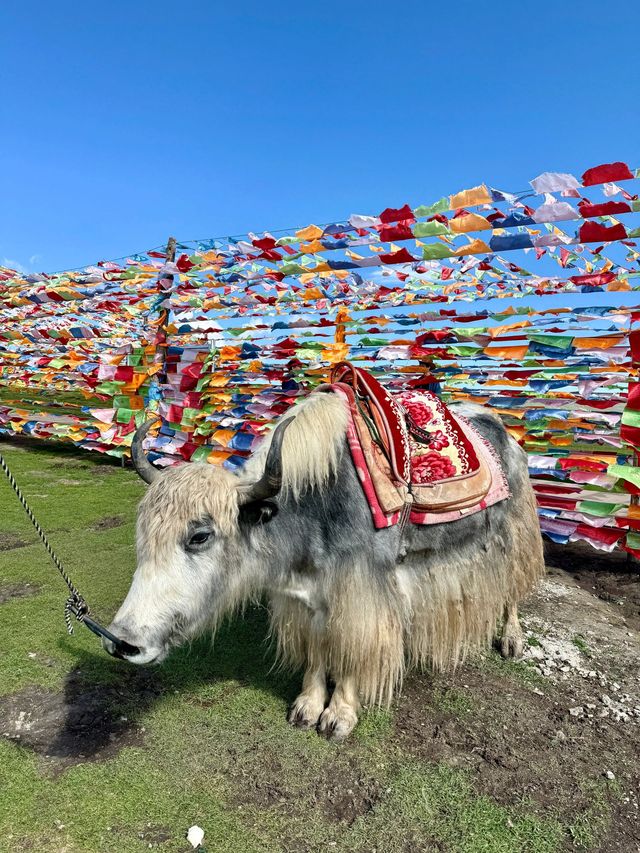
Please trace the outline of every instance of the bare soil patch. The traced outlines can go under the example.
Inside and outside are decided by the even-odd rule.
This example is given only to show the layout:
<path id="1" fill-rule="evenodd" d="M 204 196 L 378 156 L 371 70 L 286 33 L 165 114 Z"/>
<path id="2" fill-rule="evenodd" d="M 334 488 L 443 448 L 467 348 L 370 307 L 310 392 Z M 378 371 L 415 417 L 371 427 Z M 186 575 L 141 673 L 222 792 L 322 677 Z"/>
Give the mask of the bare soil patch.
<path id="1" fill-rule="evenodd" d="M 228 772 L 234 782 L 238 792 L 233 802 L 239 805 L 250 805 L 263 809 L 280 807 L 291 813 L 298 813 L 301 809 L 308 808 L 305 802 L 310 801 L 314 809 L 319 809 L 328 822 L 350 826 L 358 818 L 370 812 L 382 796 L 381 783 L 365 771 L 352 751 L 352 745 L 347 745 L 345 751 L 335 757 L 334 763 L 324 769 L 321 777 L 311 783 L 302 794 L 296 785 L 292 785 L 288 774 L 279 758 L 274 755 L 266 755 L 261 758 L 260 774 L 248 773 L 242 762 L 235 766 L 231 763 Z M 232 747 L 229 754 L 234 757 Z"/>
<path id="2" fill-rule="evenodd" d="M 113 529 L 123 525 L 126 520 L 123 516 L 105 516 L 94 523 L 90 525 L 90 529 L 96 531 L 100 531 Z"/>
<path id="3" fill-rule="evenodd" d="M 25 540 L 21 537 L 15 534 L 7 532 L 0 532 L 0 550 L 8 551 L 29 546 L 31 543 Z"/>
<path id="4" fill-rule="evenodd" d="M 584 543 L 574 543 L 568 546 L 556 546 L 551 543 L 546 543 L 547 562 L 570 572 L 573 579 L 580 586 L 603 600 L 616 606 L 629 625 L 640 631 L 640 563 L 632 559 L 624 552 L 616 551 L 610 554 L 600 553 Z"/>
<path id="5" fill-rule="evenodd" d="M 65 461 L 51 463 L 49 467 L 53 470 L 84 471 L 90 471 L 92 475 L 111 475 L 121 468 L 120 464 L 109 460 L 97 459 L 93 458 L 87 462 L 76 459 L 69 459 Z"/>
<path id="6" fill-rule="evenodd" d="M 335 823 L 353 824 L 356 819 L 370 812 L 374 807 L 380 798 L 382 793 L 380 783 L 376 779 L 363 775 L 357 761 L 353 758 L 348 761 L 347 766 L 328 768 L 321 781 L 314 792 L 316 801 L 328 820 Z"/>
<path id="7" fill-rule="evenodd" d="M 0 604 L 3 604 L 13 599 L 27 597 L 37 594 L 41 588 L 36 585 L 28 583 L 13 583 L 9 584 L 0 584 Z"/>
<path id="8" fill-rule="evenodd" d="M 57 692 L 36 686 L 30 686 L 19 692 L 0 698 L 0 734 L 43 757 L 55 773 L 71 766 L 89 761 L 103 761 L 114 757 L 124 746 L 138 746 L 143 744 L 145 729 L 136 722 L 135 715 L 152 703 L 163 690 L 153 673 L 136 670 L 126 676 L 116 685 L 92 685 L 86 682 L 81 672 L 75 671 L 70 675 L 64 691 Z M 131 706 L 132 696 L 135 696 L 135 710 Z"/>

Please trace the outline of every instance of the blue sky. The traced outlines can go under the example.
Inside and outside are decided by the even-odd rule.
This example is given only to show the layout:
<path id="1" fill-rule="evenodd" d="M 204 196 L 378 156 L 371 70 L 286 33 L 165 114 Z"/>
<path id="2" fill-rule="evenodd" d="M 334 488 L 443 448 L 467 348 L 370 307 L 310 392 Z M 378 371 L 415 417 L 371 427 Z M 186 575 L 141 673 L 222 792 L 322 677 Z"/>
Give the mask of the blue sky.
<path id="1" fill-rule="evenodd" d="M 640 112 L 634 102 L 639 83 L 634 39 L 639 19 L 636 2 L 560 2 L 552 4 L 461 2 L 348 3 L 330 4 L 227 2 L 89 2 L 10 0 L 0 11 L 2 204 L 0 208 L 0 261 L 33 270 L 59 270 L 150 248 L 173 234 L 184 240 L 330 221 L 356 213 L 376 213 L 386 206 L 426 202 L 482 181 L 507 190 L 521 190 L 529 179 L 546 170 L 576 171 L 618 158 L 639 166 Z"/>

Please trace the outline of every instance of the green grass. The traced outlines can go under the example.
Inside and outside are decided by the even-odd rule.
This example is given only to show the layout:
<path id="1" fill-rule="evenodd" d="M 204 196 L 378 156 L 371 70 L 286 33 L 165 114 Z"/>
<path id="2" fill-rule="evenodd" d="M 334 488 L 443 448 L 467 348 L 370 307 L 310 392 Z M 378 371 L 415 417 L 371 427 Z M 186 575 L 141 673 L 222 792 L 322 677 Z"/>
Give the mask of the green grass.
<path id="1" fill-rule="evenodd" d="M 449 688 L 447 689 L 434 689 L 430 697 L 432 705 L 438 710 L 446 714 L 457 715 L 462 715 L 467 713 L 471 710 L 472 706 L 469 696 L 458 690 Z"/>
<path id="2" fill-rule="evenodd" d="M 592 657 L 592 653 L 583 636 L 579 635 L 574 635 L 572 639 L 572 643 L 588 658 Z"/>
<path id="3" fill-rule="evenodd" d="M 388 798 L 373 814 L 368 823 L 362 818 L 354 827 L 349 840 L 352 846 L 343 849 L 368 850 L 373 827 L 378 848 L 387 851 L 414 849 L 425 849 L 418 846 L 421 838 L 459 853 L 551 853 L 559 849 L 564 834 L 561 825 L 553 820 L 541 821 L 516 809 L 510 810 L 498 805 L 488 798 L 476 795 L 470 782 L 465 774 L 442 765 L 420 766 L 408 762 L 398 771 Z M 402 846 L 407 838 L 415 840 L 415 847 Z"/>
<path id="4" fill-rule="evenodd" d="M 503 658 L 497 651 L 493 650 L 479 661 L 480 668 L 484 669 L 488 672 L 511 678 L 531 687 L 544 685 L 544 679 L 535 671 L 533 662 L 528 662 Z"/>
<path id="5" fill-rule="evenodd" d="M 213 649 L 206 639 L 176 652 L 154 672 L 155 693 L 139 695 L 137 672 L 103 654 L 96 639 L 79 625 L 73 638 L 66 635 L 61 614 L 66 590 L 5 479 L 0 481 L 0 534 L 18 536 L 26 546 L 0 551 L 0 584 L 28 582 L 38 587 L 37 594 L 0 604 L 0 697 L 36 684 L 54 691 L 64 690 L 69 674 L 80 672 L 88 689 L 97 685 L 130 685 L 118 711 L 146 730 L 142 744 L 126 747 L 106 761 L 81 763 L 60 771 L 44 758 L 13 742 L 0 740 L 0 850 L 136 853 L 156 843 L 159 850 L 185 853 L 187 828 L 196 823 L 205 829 L 206 851 L 369 851 L 436 850 L 458 853 L 558 853 L 569 843 L 584 844 L 591 828 L 594 843 L 602 836 L 600 799 L 594 795 L 594 812 L 569 827 L 552 814 L 540 817 L 524 806 L 506 807 L 478 793 L 464 771 L 439 763 L 417 760 L 399 745 L 392 713 L 380 710 L 365 712 L 352 740 L 340 747 L 286 725 L 286 709 L 299 688 L 299 676 L 270 671 L 265 610 L 257 608 L 220 629 Z M 107 623 L 126 594 L 135 565 L 134 538 L 135 507 L 145 489 L 134 474 L 97 457 L 60 449 L 15 448 L 3 444 L 0 449 L 62 560 L 99 619 Z M 473 714 L 472 697 L 451 688 L 434 692 L 433 708 L 457 716 Z M 530 668 L 491 656 L 485 665 L 505 676 L 533 683 Z M 105 531 L 92 527 L 105 516 L 123 516 L 124 524 Z"/>
<path id="6" fill-rule="evenodd" d="M 569 827 L 569 832 L 575 848 L 583 850 L 589 850 L 600 844 L 611 822 L 612 810 L 608 794 L 612 794 L 618 799 L 621 794 L 620 785 L 614 780 L 612 781 L 592 783 L 586 787 L 590 802 L 589 808 L 577 817 Z"/>

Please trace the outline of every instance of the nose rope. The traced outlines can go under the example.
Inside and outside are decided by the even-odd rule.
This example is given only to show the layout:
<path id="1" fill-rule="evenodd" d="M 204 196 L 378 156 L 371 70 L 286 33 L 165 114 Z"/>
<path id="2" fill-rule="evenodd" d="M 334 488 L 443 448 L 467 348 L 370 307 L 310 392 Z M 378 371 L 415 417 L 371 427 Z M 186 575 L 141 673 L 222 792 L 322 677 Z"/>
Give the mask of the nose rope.
<path id="1" fill-rule="evenodd" d="M 115 636 L 90 617 L 90 607 L 71 580 L 34 515 L 1 453 L 0 456 L 0 466 L 6 475 L 14 491 L 49 555 L 71 593 L 64 604 L 64 618 L 68 634 L 73 634 L 72 618 L 84 624 L 96 635 L 107 638 L 114 644 L 117 654 L 138 654 L 138 649 Z"/>

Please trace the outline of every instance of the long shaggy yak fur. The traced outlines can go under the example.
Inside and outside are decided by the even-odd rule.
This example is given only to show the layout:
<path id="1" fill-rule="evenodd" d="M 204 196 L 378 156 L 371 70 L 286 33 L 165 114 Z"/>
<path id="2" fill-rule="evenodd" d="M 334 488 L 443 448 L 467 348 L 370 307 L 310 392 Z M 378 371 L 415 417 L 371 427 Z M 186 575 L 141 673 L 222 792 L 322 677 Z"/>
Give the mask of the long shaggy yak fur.
<path id="1" fill-rule="evenodd" d="M 490 644 L 505 608 L 522 600 L 545 570 L 534 494 L 528 478 L 526 456 L 499 421 L 479 406 L 459 406 L 452 409 L 466 416 L 497 452 L 509 481 L 512 498 L 455 522 L 430 526 L 407 525 L 400 560 L 396 559 L 400 545 L 398 528 L 375 532 L 345 441 L 347 415 L 343 401 L 332 393 L 315 393 L 301 401 L 281 419 L 296 415 L 284 438 L 283 507 L 291 516 L 283 535 L 308 537 L 308 564 L 284 567 L 276 583 L 270 582 L 271 624 L 281 661 L 294 666 L 324 664 L 333 677 L 353 676 L 364 702 L 387 704 L 401 684 L 406 665 L 443 669 L 457 666 L 474 647 Z M 250 481 L 260 475 L 269 444 L 268 438 L 246 467 L 243 477 Z M 307 513 L 316 513 L 324 527 L 325 549 L 314 538 L 324 534 L 305 524 Z"/>

